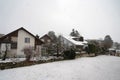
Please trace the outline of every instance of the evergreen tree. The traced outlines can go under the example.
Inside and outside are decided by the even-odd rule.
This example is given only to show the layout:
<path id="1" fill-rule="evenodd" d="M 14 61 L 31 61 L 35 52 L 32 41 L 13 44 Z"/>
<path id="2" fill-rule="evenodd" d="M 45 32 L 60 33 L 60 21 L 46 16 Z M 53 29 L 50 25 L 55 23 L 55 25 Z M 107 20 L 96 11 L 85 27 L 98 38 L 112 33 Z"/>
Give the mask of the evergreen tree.
<path id="1" fill-rule="evenodd" d="M 78 31 L 76 29 L 76 32 L 73 28 L 72 31 L 70 34 L 70 36 L 79 37 L 80 37 L 80 35 Z"/>
<path id="2" fill-rule="evenodd" d="M 78 31 L 76 29 L 75 35 L 76 33 L 76 37 L 79 37 L 80 35 Z"/>
<path id="3" fill-rule="evenodd" d="M 54 31 L 49 31 L 48 34 L 48 36 L 52 39 L 54 43 L 57 42 L 57 36 L 56 36 Z"/>
<path id="4" fill-rule="evenodd" d="M 104 39 L 104 46 L 106 49 L 111 48 L 113 44 L 113 40 L 111 39 L 110 35 L 106 35 Z"/>
<path id="5" fill-rule="evenodd" d="M 36 34 L 36 37 L 39 38 L 39 36 L 40 35 Z"/>
<path id="6" fill-rule="evenodd" d="M 75 36 L 75 30 L 73 28 L 72 31 L 70 34 L 70 36 Z"/>

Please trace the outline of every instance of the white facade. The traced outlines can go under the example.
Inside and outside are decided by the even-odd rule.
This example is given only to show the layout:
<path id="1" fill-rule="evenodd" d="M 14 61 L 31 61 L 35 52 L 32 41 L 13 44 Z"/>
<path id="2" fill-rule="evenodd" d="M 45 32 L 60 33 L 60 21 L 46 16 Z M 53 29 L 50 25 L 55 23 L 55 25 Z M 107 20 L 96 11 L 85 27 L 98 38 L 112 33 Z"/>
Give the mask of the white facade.
<path id="1" fill-rule="evenodd" d="M 35 45 L 35 38 L 25 31 L 23 30 L 19 30 L 18 33 L 17 47 L 17 56 L 21 56 L 20 57 L 24 55 L 24 52 L 22 50 L 26 47 L 30 47 L 28 46 L 34 47 Z M 25 43 L 25 38 L 29 38 L 30 39 L 30 43 Z"/>
<path id="2" fill-rule="evenodd" d="M 35 48 L 36 46 L 36 50 L 34 50 L 38 53 L 36 54 L 41 54 L 41 46 L 39 42 L 38 41 L 40 40 L 37 40 L 37 44 L 35 44 L 36 41 L 34 40 L 38 39 L 33 35 L 24 29 L 23 28 L 19 28 L 21 29 L 15 30 L 18 32 L 13 31 L 12 35 L 11 33 L 6 35 L 5 36 L 5 40 L 7 36 L 7 39 L 9 36 L 10 40 L 9 43 L 6 43 L 5 43 L 3 38 L 3 43 L 1 40 L 0 47 L 0 55 L 5 53 L 6 49 L 6 44 L 7 44 L 8 48 L 7 46 L 7 55 L 10 57 L 25 57 L 24 52 L 25 51 L 23 51 L 25 47 L 31 47 Z M 38 44 L 40 45 L 37 45 Z"/>
<path id="3" fill-rule="evenodd" d="M 76 46 L 82 46 L 83 47 L 87 45 L 87 42 L 85 41 L 75 41 L 74 38 L 73 40 L 71 36 L 61 36 L 61 40 L 62 46 L 63 44 L 65 48 L 69 48 L 72 47 L 76 48 Z"/>

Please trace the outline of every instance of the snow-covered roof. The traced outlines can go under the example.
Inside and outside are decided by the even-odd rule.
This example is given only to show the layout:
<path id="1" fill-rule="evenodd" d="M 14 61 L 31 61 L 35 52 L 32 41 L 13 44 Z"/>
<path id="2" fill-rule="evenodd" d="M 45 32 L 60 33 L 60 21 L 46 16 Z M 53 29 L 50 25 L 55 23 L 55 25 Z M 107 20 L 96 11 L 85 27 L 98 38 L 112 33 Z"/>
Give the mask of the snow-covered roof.
<path id="1" fill-rule="evenodd" d="M 115 50 L 115 48 L 109 48 L 110 51 Z"/>
<path id="2" fill-rule="evenodd" d="M 87 44 L 87 41 L 75 41 L 73 38 L 75 37 L 67 36 L 62 36 L 71 42 L 76 45 L 83 45 Z"/>

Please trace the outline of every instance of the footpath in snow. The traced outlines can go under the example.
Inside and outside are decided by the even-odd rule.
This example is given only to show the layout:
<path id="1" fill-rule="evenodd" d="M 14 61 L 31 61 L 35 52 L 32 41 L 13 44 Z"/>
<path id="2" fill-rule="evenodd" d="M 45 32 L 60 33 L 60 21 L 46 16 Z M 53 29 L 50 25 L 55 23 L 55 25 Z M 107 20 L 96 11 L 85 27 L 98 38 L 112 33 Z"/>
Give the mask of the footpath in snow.
<path id="1" fill-rule="evenodd" d="M 79 58 L 74 60 L 70 60 L 55 62 L 43 64 L 35 65 L 27 67 L 17 68 L 5 70 L 0 70 L 0 80 L 120 80 L 120 57 L 108 56 L 99 56 L 95 57 L 89 57 Z"/>

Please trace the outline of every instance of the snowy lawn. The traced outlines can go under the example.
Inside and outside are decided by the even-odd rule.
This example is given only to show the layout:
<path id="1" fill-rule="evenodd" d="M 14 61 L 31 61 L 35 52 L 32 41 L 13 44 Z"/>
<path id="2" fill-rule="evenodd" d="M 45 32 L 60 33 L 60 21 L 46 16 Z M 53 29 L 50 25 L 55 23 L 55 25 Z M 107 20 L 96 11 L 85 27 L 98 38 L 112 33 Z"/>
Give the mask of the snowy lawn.
<path id="1" fill-rule="evenodd" d="M 49 63 L 36 65 L 27 67 L 17 68 L 5 70 L 0 70 L 0 80 L 120 80 L 120 57 L 108 56 L 98 56 L 96 57 L 86 57 L 73 60 L 69 60 L 56 62 Z"/>
<path id="2" fill-rule="evenodd" d="M 11 58 L 4 60 L 0 59 L 0 63 L 4 63 L 13 62 L 17 62 L 24 61 L 26 59 L 24 58 Z"/>
<path id="3" fill-rule="evenodd" d="M 58 59 L 63 59 L 63 57 L 58 57 L 54 56 L 44 57 L 46 56 L 42 57 L 38 58 L 40 59 L 35 58 L 31 58 L 30 62 L 31 61 L 38 61 L 40 60 L 43 61 L 41 60 L 46 61 L 53 59 L 57 60 Z M 13 62 L 18 62 L 25 61 L 27 59 L 25 58 L 10 58 L 3 61 L 2 59 L 0 59 L 0 63 L 4 63 Z"/>

